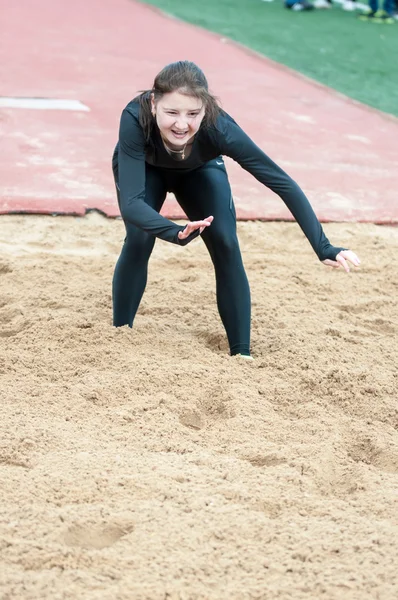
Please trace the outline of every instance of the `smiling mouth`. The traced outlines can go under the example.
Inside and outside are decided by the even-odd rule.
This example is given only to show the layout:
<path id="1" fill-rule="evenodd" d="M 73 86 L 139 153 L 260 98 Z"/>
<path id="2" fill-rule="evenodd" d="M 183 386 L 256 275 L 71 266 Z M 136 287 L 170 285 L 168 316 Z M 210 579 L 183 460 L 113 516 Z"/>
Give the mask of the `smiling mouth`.
<path id="1" fill-rule="evenodd" d="M 184 131 L 181 131 L 171 130 L 172 134 L 178 137 L 184 137 L 188 132 L 188 130 Z"/>

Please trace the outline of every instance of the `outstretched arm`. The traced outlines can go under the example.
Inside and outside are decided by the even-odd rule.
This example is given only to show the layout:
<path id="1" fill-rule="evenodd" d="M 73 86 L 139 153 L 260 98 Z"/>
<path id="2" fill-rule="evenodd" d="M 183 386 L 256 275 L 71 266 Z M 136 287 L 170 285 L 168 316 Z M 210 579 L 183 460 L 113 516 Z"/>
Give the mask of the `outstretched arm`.
<path id="1" fill-rule="evenodd" d="M 246 170 L 252 174 L 255 178 L 281 197 L 306 236 L 315 252 L 321 261 L 330 266 L 342 266 L 347 270 L 347 260 L 358 266 L 359 260 L 353 252 L 340 247 L 336 247 L 331 244 L 325 234 L 306 196 L 296 182 L 265 154 L 233 120 L 229 117 L 222 120 L 222 128 L 219 132 L 219 142 L 222 149 L 222 153 L 234 159 Z"/>

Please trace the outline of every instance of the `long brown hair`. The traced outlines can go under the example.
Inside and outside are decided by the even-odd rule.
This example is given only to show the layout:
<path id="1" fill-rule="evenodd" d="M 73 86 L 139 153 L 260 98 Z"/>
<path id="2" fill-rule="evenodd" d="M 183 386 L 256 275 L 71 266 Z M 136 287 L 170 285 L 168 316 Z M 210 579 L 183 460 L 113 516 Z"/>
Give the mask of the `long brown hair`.
<path id="1" fill-rule="evenodd" d="M 201 100 L 205 107 L 205 115 L 202 123 L 206 126 L 214 125 L 220 110 L 218 103 L 217 98 L 210 93 L 207 80 L 203 72 L 195 63 L 188 61 L 179 61 L 165 66 L 156 76 L 151 90 L 143 91 L 136 99 L 140 105 L 140 113 L 139 120 L 144 132 L 145 137 L 148 142 L 154 123 L 154 119 L 151 110 L 151 95 L 153 92 L 155 102 L 161 98 L 164 94 L 177 91 L 188 96 L 192 96 Z"/>

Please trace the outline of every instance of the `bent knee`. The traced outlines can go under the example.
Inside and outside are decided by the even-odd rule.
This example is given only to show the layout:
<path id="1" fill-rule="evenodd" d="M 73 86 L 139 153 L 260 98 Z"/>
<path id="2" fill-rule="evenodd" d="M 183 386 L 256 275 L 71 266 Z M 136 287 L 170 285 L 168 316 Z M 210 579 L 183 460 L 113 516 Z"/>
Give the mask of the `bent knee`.
<path id="1" fill-rule="evenodd" d="M 235 233 L 230 234 L 222 231 L 209 231 L 209 243 L 211 244 L 212 250 L 214 254 L 226 258 L 236 256 L 236 254 L 240 254 L 240 249 L 238 239 Z"/>
<path id="2" fill-rule="evenodd" d="M 122 251 L 123 255 L 134 261 L 143 260 L 148 260 L 151 253 L 153 249 L 155 241 L 154 237 L 145 233 L 145 232 L 140 231 L 135 233 L 132 235 L 127 235 L 125 239 Z"/>

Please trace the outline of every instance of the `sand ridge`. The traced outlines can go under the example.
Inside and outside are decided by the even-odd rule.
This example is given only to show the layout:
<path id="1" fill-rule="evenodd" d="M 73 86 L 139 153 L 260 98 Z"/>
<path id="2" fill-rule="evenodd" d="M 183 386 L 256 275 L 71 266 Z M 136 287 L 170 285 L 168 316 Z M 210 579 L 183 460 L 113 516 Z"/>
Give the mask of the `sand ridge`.
<path id="1" fill-rule="evenodd" d="M 0 223 L 0 372 L 1 376 L 0 501 L 0 598 L 65 598 L 151 600 L 336 598 L 393 600 L 398 594 L 396 559 L 398 547 L 397 499 L 398 483 L 397 269 L 398 232 L 396 228 L 346 224 L 324 226 L 332 241 L 354 249 L 362 259 L 361 269 L 349 275 L 321 266 L 295 223 L 239 223 L 239 233 L 253 298 L 253 364 L 230 358 L 215 302 L 214 276 L 209 257 L 200 239 L 183 249 L 158 241 L 150 264 L 149 283 L 133 330 L 111 327 L 111 277 L 123 237 L 123 224 L 93 213 L 84 218 L 23 216 L 2 216 Z"/>

